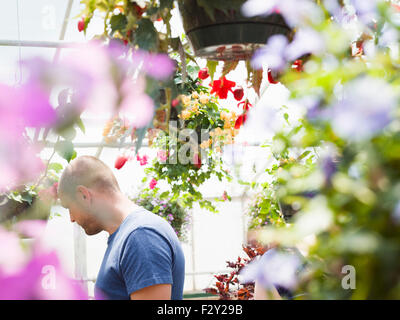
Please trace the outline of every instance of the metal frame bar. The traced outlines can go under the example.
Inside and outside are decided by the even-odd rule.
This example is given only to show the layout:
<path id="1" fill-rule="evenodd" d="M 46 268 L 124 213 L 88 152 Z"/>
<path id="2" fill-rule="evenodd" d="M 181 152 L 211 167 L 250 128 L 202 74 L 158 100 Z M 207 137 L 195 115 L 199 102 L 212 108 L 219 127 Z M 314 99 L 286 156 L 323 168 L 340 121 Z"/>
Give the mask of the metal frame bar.
<path id="1" fill-rule="evenodd" d="M 73 42 L 61 40 L 55 41 L 43 41 L 21 40 L 14 40 L 8 39 L 10 40 L 0 40 L 0 46 L 22 47 L 30 47 L 51 48 L 65 48 L 72 47 L 76 45 L 83 44 L 83 42 Z"/>

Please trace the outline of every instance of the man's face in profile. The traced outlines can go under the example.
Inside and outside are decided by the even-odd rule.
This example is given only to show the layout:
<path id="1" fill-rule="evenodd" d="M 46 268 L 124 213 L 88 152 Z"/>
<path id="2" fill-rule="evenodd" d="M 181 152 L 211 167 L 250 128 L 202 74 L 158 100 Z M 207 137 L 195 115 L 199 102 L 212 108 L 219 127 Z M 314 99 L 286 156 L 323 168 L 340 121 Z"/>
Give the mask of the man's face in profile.
<path id="1" fill-rule="evenodd" d="M 61 204 L 64 208 L 69 209 L 70 218 L 71 222 L 75 222 L 82 227 L 87 235 L 95 235 L 103 230 L 99 222 L 92 213 L 88 212 L 80 206 L 78 202 L 71 200 L 67 201 L 60 196 Z"/>

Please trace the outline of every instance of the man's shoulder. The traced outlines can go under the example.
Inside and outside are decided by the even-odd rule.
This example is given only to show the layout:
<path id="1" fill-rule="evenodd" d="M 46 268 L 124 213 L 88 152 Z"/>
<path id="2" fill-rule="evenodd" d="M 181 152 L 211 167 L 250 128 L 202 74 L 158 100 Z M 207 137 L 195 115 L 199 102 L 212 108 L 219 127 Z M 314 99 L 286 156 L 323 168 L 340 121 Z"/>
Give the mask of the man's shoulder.
<path id="1" fill-rule="evenodd" d="M 142 207 L 139 207 L 134 211 L 127 217 L 126 222 L 124 228 L 129 233 L 138 229 L 154 229 L 155 231 L 170 227 L 170 224 L 166 220 L 150 211 Z"/>
<path id="2" fill-rule="evenodd" d="M 172 242 L 175 240 L 173 228 L 166 220 L 159 216 L 145 209 L 145 208 L 140 207 L 129 215 L 124 223 L 121 233 L 122 239 L 131 238 L 147 236 L 148 237 L 163 237 L 168 242 Z"/>

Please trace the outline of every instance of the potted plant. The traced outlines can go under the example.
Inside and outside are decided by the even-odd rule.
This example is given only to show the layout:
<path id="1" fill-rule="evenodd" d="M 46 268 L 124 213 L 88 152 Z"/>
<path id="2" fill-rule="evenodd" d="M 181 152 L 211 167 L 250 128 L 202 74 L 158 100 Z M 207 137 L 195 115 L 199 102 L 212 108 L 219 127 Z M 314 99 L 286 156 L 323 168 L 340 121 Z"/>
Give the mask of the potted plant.
<path id="1" fill-rule="evenodd" d="M 191 208 L 194 202 L 197 202 L 203 207 L 215 212 L 215 208 L 210 201 L 204 199 L 199 189 L 202 184 L 213 176 L 217 176 L 220 181 L 224 178 L 230 180 L 230 176 L 224 167 L 221 156 L 222 148 L 226 145 L 234 142 L 234 138 L 238 131 L 235 127 L 237 115 L 220 106 L 218 98 L 211 95 L 209 88 L 198 85 L 187 93 L 179 96 L 176 107 L 171 108 L 178 113 L 178 128 L 168 128 L 168 116 L 163 116 L 163 121 L 156 119 L 159 129 L 149 136 L 149 143 L 151 147 L 157 149 L 157 156 L 153 161 L 152 166 L 145 169 L 147 175 L 146 179 L 154 183 L 164 179 L 170 187 L 170 196 L 172 200 L 181 199 L 184 206 Z M 189 135 L 183 138 L 180 134 L 186 131 Z M 187 162 L 181 161 L 181 156 L 187 157 Z M 187 153 L 182 154 L 183 150 Z"/>
<path id="2" fill-rule="evenodd" d="M 242 269 L 257 258 L 263 255 L 267 250 L 263 246 L 257 245 L 247 245 L 243 247 L 243 251 L 246 253 L 247 257 L 238 257 L 236 261 L 227 261 L 227 267 L 232 271 L 229 273 L 214 274 L 215 282 L 211 287 L 204 289 L 206 293 L 218 296 L 220 300 L 250 300 L 254 299 L 255 283 L 240 284 L 238 275 Z"/>
<path id="3" fill-rule="evenodd" d="M 211 0 L 202 1 L 194 0 L 183 0 L 178 2 L 185 32 L 190 40 L 196 56 L 214 60 L 246 60 L 251 57 L 255 49 L 265 44 L 272 35 L 278 34 L 289 35 L 291 31 L 280 14 L 276 13 L 263 17 L 247 18 L 241 12 L 241 7 L 246 0 L 235 0 L 231 1 Z"/>

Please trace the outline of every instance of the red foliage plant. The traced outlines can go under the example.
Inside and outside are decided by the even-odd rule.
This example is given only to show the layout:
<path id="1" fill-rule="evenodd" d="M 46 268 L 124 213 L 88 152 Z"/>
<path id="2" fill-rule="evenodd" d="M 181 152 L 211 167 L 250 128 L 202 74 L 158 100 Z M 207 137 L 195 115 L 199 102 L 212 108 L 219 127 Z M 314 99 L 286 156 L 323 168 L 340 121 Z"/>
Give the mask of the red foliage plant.
<path id="1" fill-rule="evenodd" d="M 214 286 L 204 289 L 206 293 L 217 295 L 219 296 L 219 300 L 252 300 L 254 297 L 254 283 L 240 284 L 239 281 L 238 276 L 242 268 L 246 266 L 258 256 L 262 256 L 266 251 L 267 249 L 261 246 L 255 245 L 248 245 L 242 247 L 248 258 L 238 257 L 235 262 L 227 261 L 227 268 L 233 269 L 230 273 L 215 275 L 216 281 Z"/>

